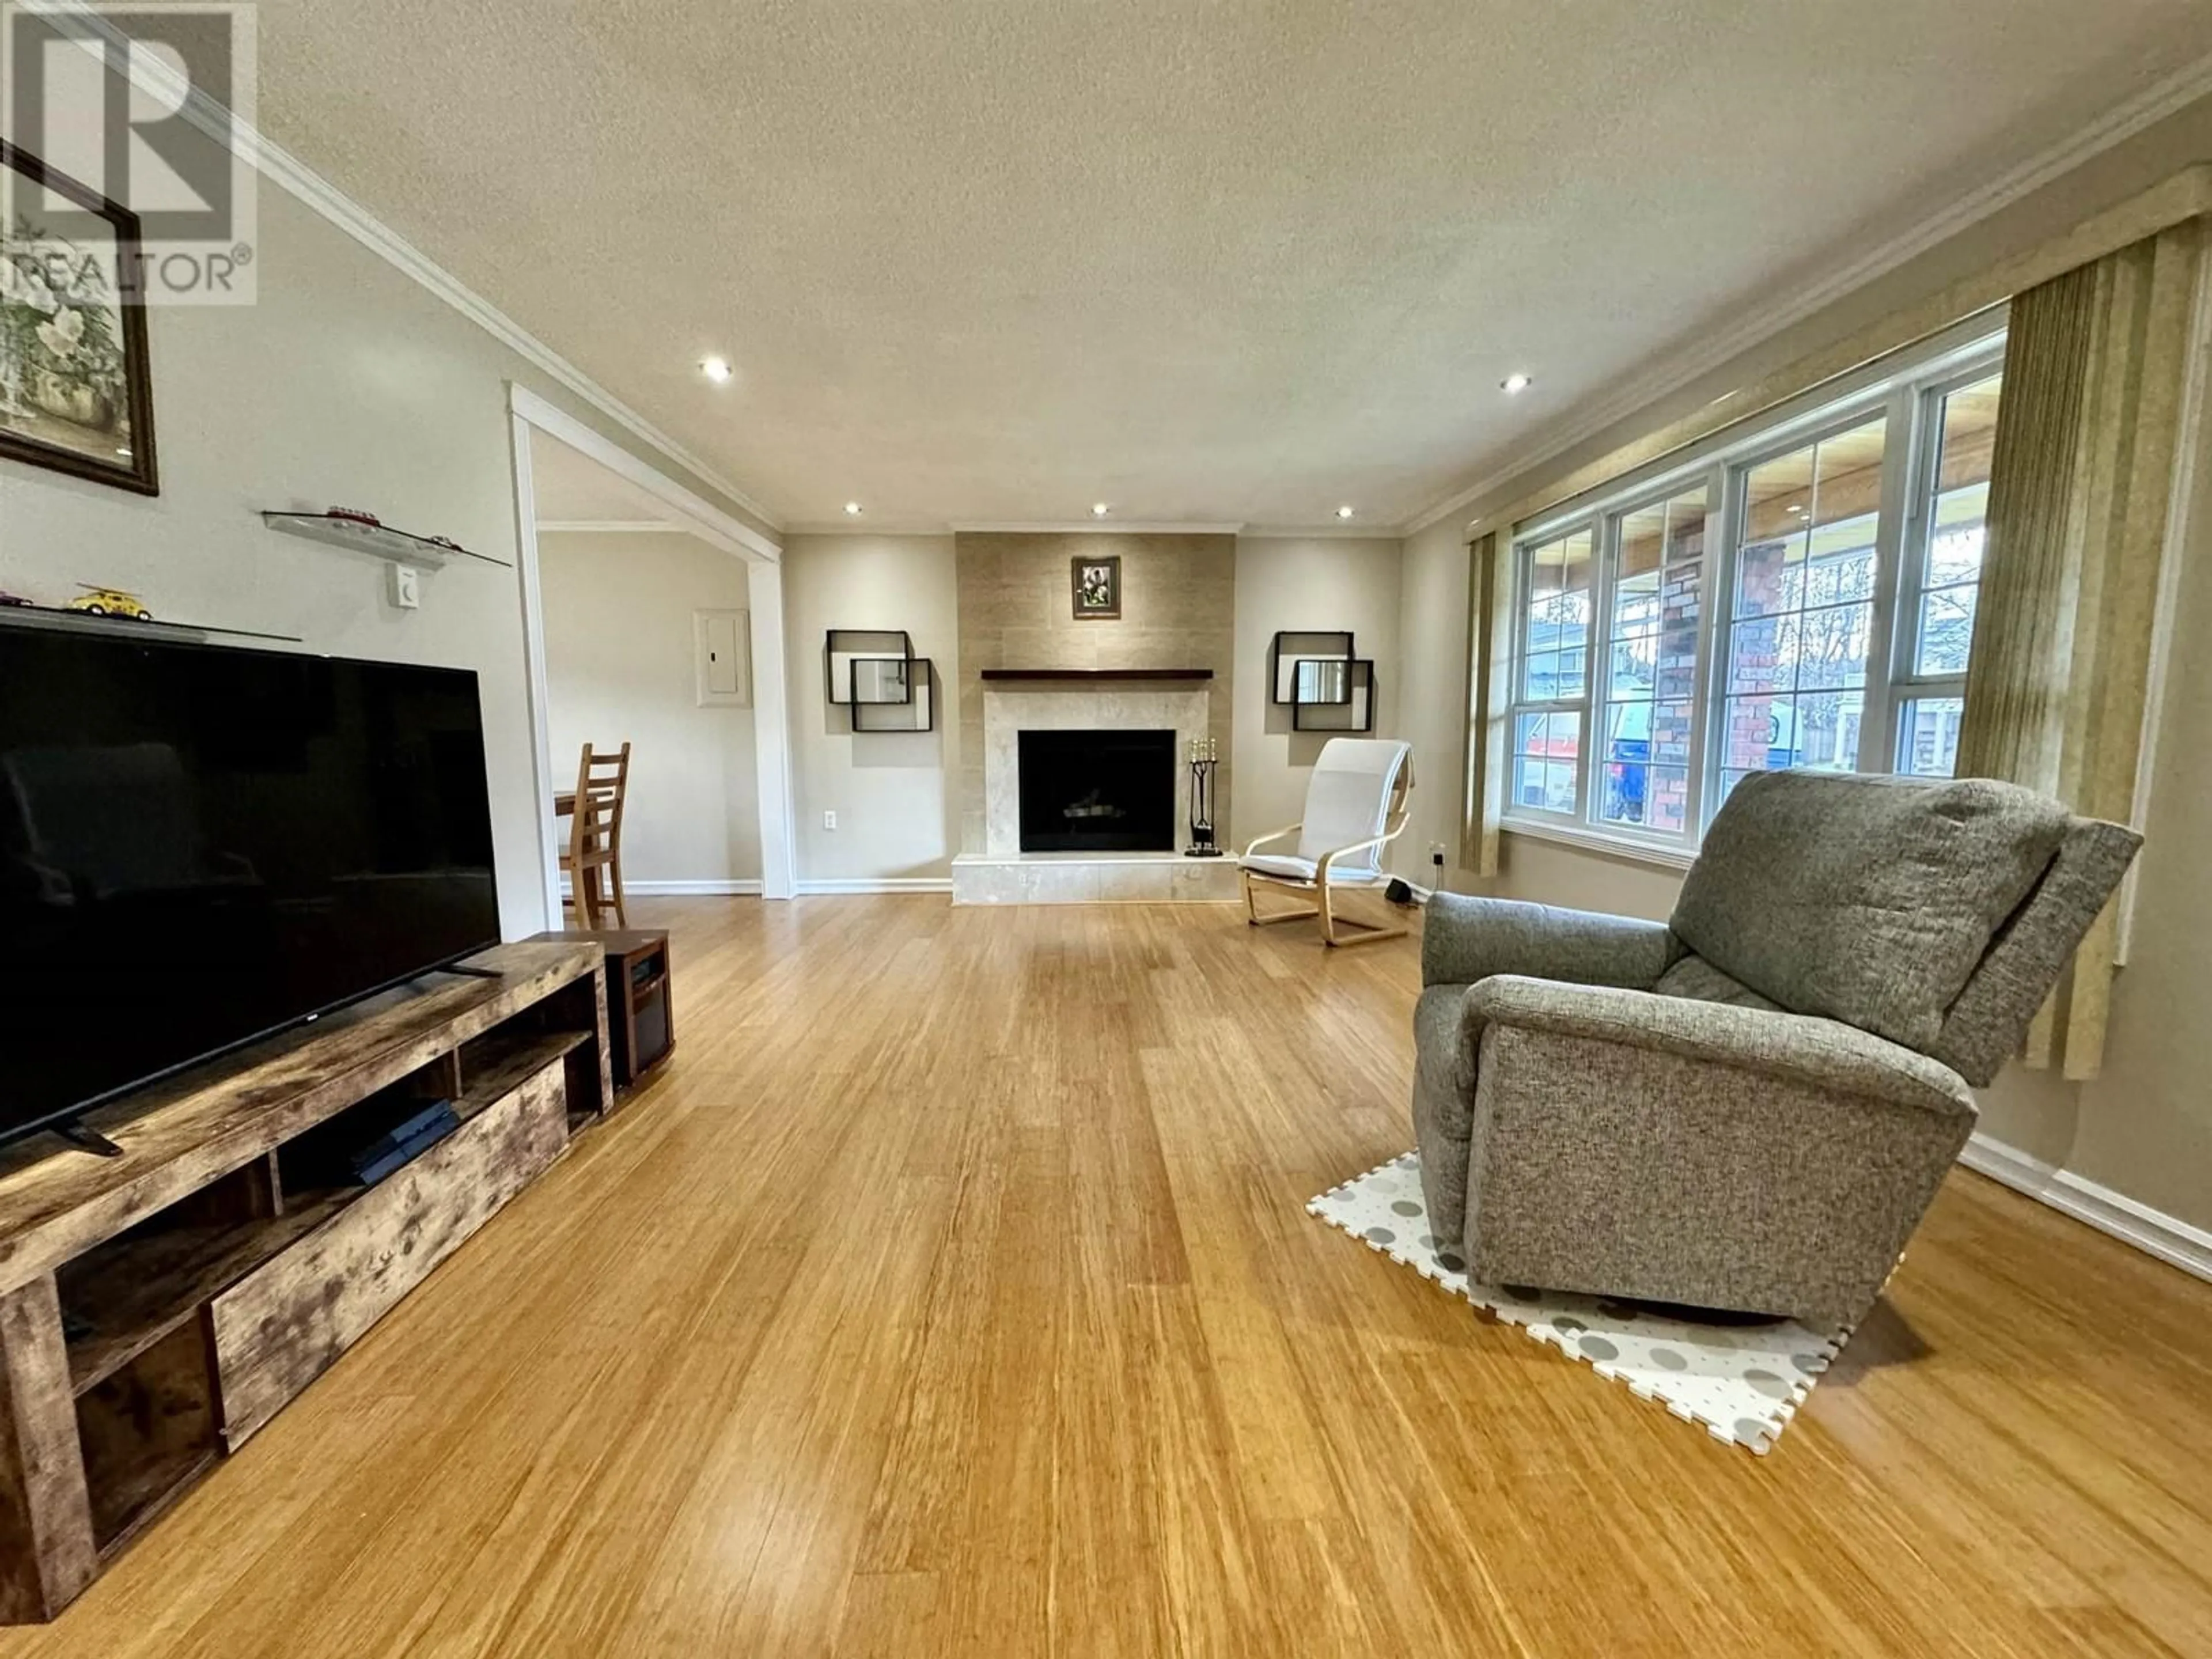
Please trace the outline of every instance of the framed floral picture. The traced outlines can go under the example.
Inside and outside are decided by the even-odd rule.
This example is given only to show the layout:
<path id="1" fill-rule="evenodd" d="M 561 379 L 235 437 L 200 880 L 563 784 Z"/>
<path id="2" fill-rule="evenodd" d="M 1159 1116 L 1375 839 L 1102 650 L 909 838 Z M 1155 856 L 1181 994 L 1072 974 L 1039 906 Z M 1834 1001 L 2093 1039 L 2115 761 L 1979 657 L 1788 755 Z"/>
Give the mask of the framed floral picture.
<path id="1" fill-rule="evenodd" d="M 1119 556 L 1077 556 L 1072 562 L 1073 614 L 1076 620 L 1102 619 L 1109 621 L 1121 617 L 1121 559 Z"/>
<path id="2" fill-rule="evenodd" d="M 0 455 L 148 495 L 158 494 L 144 307 L 138 300 L 140 226 L 137 216 L 4 141 L 0 141 Z M 56 198 L 75 208 L 71 219 L 103 228 L 65 234 L 52 228 L 51 205 Z"/>

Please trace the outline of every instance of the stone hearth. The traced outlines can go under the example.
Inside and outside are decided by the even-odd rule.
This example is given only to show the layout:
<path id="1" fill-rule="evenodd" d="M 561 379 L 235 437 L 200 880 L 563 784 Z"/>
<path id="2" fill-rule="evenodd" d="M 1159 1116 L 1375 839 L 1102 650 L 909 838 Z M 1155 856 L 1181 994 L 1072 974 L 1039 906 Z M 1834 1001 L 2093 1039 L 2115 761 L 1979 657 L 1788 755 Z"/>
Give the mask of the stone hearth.
<path id="1" fill-rule="evenodd" d="M 1181 854 L 1188 842 L 1188 769 L 1182 763 L 1191 740 L 1208 734 L 1211 696 L 1206 690 L 1147 690 L 1081 689 L 1002 690 L 987 687 L 984 695 L 985 848 L 953 860 L 953 902 L 963 904 L 1234 900 L 1239 890 L 1233 859 L 1196 860 Z M 1167 730 L 1175 732 L 1176 852 L 1023 853 L 1020 833 L 1019 734 L 1024 730 Z"/>

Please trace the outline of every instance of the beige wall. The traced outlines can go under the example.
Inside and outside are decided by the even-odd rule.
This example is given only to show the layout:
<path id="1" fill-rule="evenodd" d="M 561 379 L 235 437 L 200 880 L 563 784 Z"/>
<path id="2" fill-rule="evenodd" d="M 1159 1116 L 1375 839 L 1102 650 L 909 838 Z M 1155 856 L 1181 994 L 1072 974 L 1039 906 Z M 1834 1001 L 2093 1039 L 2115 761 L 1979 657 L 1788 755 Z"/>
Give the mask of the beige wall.
<path id="1" fill-rule="evenodd" d="M 1301 819 L 1310 772 L 1328 734 L 1291 731 L 1291 709 L 1272 702 L 1267 683 L 1270 647 L 1276 632 L 1351 629 L 1360 656 L 1374 659 L 1378 691 L 1375 735 L 1403 737 L 1400 677 L 1401 548 L 1395 540 L 1338 538 L 1241 538 L 1237 544 L 1235 590 L 1236 632 L 1232 723 L 1237 778 L 1237 820 L 1245 840 Z M 1417 758 L 1417 780 L 1425 778 Z"/>
<path id="2" fill-rule="evenodd" d="M 783 564 L 798 875 L 800 881 L 949 880 L 958 824 L 948 780 L 957 775 L 960 738 L 954 702 L 958 646 L 957 603 L 952 537 L 857 535 L 793 536 L 786 547 Z M 823 678 L 823 641 L 830 628 L 906 629 L 918 654 L 933 659 L 938 707 L 936 732 L 913 734 L 853 733 L 847 710 L 827 702 Z M 838 813 L 838 830 L 823 829 L 824 811 Z"/>
<path id="3" fill-rule="evenodd" d="M 1436 881 L 1429 848 L 1437 842 L 1446 847 L 1447 871 L 1455 858 L 1464 803 L 1469 564 L 1466 540 L 1455 519 L 1432 526 L 1404 542 L 1401 588 L 1399 734 L 1413 744 L 1419 779 L 1407 830 L 1395 848 L 1391 868 L 1425 886 Z"/>
<path id="4" fill-rule="evenodd" d="M 521 641 L 517 571 L 464 560 L 422 577 L 421 610 L 404 612 L 386 605 L 382 562 L 268 531 L 255 514 L 260 508 L 360 505 L 409 530 L 447 535 L 502 561 L 519 557 L 506 384 L 515 379 L 734 512 L 711 488 L 637 443 L 360 244 L 265 183 L 259 204 L 260 297 L 252 307 L 156 309 L 148 318 L 162 494 L 149 499 L 0 459 L 0 586 L 47 601 L 69 598 L 79 580 L 118 584 L 143 592 L 160 616 L 301 636 L 305 651 L 474 669 L 484 710 L 502 928 L 512 938 L 543 927 L 544 879 Z"/>
<path id="5" fill-rule="evenodd" d="M 2212 1031 L 2201 1015 L 2212 974 L 2212 877 L 2198 851 L 2212 842 L 2212 512 L 2200 498 L 2185 544 L 2171 674 L 2164 696 L 2130 962 L 2117 984 L 2104 1076 L 2081 1086 L 2014 1066 L 1983 1097 L 1983 1133 L 2197 1226 L 2212 1227 Z M 1612 426 L 1553 461 L 1499 480 L 1467 508 L 1410 538 L 1407 546 L 1405 653 L 1410 723 L 1442 719 L 1444 693 L 1463 702 L 1468 666 L 1465 546 L 1471 522 L 1491 527 L 1483 516 L 1593 480 L 1606 457 L 1692 415 L 1735 389 L 1771 380 L 1790 363 L 1861 337 L 1882 322 L 1971 286 L 1975 274 L 2024 254 L 2212 153 L 2212 100 L 2186 109 L 1680 390 Z M 1500 876 L 1488 884 L 1455 869 L 1449 886 L 1572 906 L 1663 917 L 1680 883 L 1675 872 L 1507 834 Z M 1432 792 L 1423 804 L 1419 833 L 1449 836 Z M 2212 447 L 2200 433 L 2199 495 L 2212 489 Z M 1453 771 L 1455 790 L 1464 787 L 1464 748 Z M 1455 608 L 1435 603 L 1449 591 L 1461 596 Z"/>
<path id="6" fill-rule="evenodd" d="M 972 713 L 980 726 L 980 667 L 991 665 L 1215 666 L 1209 705 L 1224 756 L 1233 754 L 1238 787 L 1236 824 L 1257 831 L 1297 817 L 1319 737 L 1290 733 L 1287 712 L 1266 708 L 1265 662 L 1267 643 L 1278 629 L 1349 626 L 1378 663 L 1380 731 L 1399 730 L 1398 635 L 1402 617 L 1398 544 L 1386 540 L 1263 538 L 1232 544 L 1229 538 L 962 536 L 968 565 L 957 572 L 954 538 L 863 534 L 793 537 L 785 556 L 800 879 L 858 882 L 945 878 L 959 842 L 958 762 L 963 739 L 954 707 L 959 653 L 970 640 L 957 611 L 963 596 L 983 641 L 969 665 Z M 905 627 L 938 665 L 940 731 L 932 738 L 852 735 L 844 711 L 826 706 L 820 672 L 823 635 L 831 627 Z M 1069 549 L 1123 554 L 1124 621 L 1074 624 L 1067 599 Z M 839 811 L 837 831 L 821 828 L 824 808 Z M 980 844 L 981 773 L 974 775 Z"/>
<path id="7" fill-rule="evenodd" d="M 761 862 L 753 708 L 699 705 L 695 663 L 695 611 L 747 609 L 749 601 L 746 562 L 685 535 L 549 533 L 540 538 L 541 588 L 545 627 L 551 754 L 558 777 L 568 782 L 585 741 L 602 749 L 634 745 L 623 834 L 626 882 L 725 883 L 760 878 Z"/>
<path id="8" fill-rule="evenodd" d="M 982 668 L 1210 667 L 1209 718 L 1223 759 L 1216 775 L 1216 820 L 1232 841 L 1239 823 L 1231 755 L 1237 562 L 1236 538 L 1226 535 L 994 532 L 957 536 L 959 647 L 958 702 L 961 751 L 958 846 L 975 853 L 985 848 Z M 1077 556 L 1121 559 L 1122 609 L 1119 620 L 1074 620 L 1072 609 L 1071 561 Z"/>

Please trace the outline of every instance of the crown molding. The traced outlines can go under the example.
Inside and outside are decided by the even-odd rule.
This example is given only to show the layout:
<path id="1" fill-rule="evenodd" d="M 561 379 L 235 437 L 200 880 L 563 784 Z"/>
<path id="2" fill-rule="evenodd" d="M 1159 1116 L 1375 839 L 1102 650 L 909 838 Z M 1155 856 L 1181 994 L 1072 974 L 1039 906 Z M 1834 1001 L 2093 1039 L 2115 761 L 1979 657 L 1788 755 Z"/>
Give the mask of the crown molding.
<path id="1" fill-rule="evenodd" d="M 894 521 L 877 523 L 848 516 L 832 520 L 791 522 L 784 526 L 785 536 L 913 538 L 919 537 L 950 538 L 954 528 L 942 521 Z"/>
<path id="2" fill-rule="evenodd" d="M 1247 524 L 1237 533 L 1245 539 L 1382 541 L 1401 541 L 1405 532 L 1396 526 L 1349 526 L 1339 521 L 1316 526 Z"/>
<path id="3" fill-rule="evenodd" d="M 1403 532 L 1414 535 L 1668 395 L 1998 212 L 2212 92 L 2212 53 L 2208 53 L 2095 120 L 1865 253 L 1836 266 L 1819 280 L 1747 308 L 1732 325 L 1703 335 L 1695 343 L 1661 356 L 1620 381 L 1616 391 L 1587 403 L 1581 411 L 1559 421 L 1490 468 L 1481 477 L 1411 516 Z"/>
<path id="4" fill-rule="evenodd" d="M 1117 522 L 1091 518 L 1075 521 L 953 522 L 949 528 L 957 534 L 1125 534 L 1237 535 L 1245 532 L 1244 524 L 1161 521 Z"/>
<path id="5" fill-rule="evenodd" d="M 574 449 L 671 508 L 678 526 L 723 550 L 754 556 L 772 565 L 781 559 L 781 545 L 537 392 L 510 379 L 507 383 L 509 413 Z"/>
<path id="6" fill-rule="evenodd" d="M 341 229 L 575 396 L 774 530 L 782 528 L 775 515 L 721 475 L 714 465 L 603 386 L 304 162 L 180 76 L 155 52 L 125 52 L 132 85 L 179 112 L 196 130 L 230 147 L 239 157 L 330 223 Z M 83 26 L 85 36 L 68 36 L 80 49 L 106 63 L 100 42 L 128 47 L 128 38 L 106 18 L 69 0 L 33 0 L 27 9 Z"/>
<path id="7" fill-rule="evenodd" d="M 660 520 L 540 520 L 536 525 L 538 533 L 595 533 L 601 534 L 690 533 L 687 526 Z"/>

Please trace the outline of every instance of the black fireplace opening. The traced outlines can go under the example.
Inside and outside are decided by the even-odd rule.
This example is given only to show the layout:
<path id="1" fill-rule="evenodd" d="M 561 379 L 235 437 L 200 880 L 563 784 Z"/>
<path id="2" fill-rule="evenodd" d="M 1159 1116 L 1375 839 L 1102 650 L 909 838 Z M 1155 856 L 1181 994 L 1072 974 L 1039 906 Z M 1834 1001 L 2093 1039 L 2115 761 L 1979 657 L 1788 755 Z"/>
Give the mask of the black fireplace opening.
<path id="1" fill-rule="evenodd" d="M 1176 844 L 1175 734 L 1173 731 L 1024 730 L 1018 732 L 1020 846 L 1023 852 L 1173 851 Z"/>

